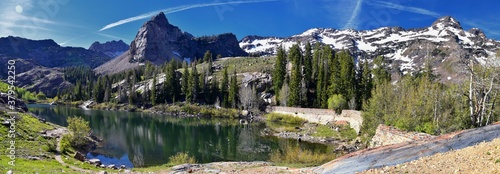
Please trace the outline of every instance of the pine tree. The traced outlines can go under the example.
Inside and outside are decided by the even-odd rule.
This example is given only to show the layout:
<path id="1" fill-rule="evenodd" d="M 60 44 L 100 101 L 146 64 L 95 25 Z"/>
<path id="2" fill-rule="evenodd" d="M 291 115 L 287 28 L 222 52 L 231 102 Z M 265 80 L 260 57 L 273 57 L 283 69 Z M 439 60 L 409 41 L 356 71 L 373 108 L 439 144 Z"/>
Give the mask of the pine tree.
<path id="1" fill-rule="evenodd" d="M 302 54 L 300 48 L 297 43 L 290 48 L 289 56 L 288 54 L 290 60 L 292 61 L 292 66 L 293 66 L 291 74 L 290 83 L 290 95 L 288 99 L 288 103 L 286 103 L 290 106 L 300 106 L 301 104 L 301 83 L 302 77 L 301 70 L 302 64 L 301 66 Z"/>
<path id="2" fill-rule="evenodd" d="M 230 81 L 230 84 L 228 97 L 229 103 L 232 106 L 230 107 L 236 108 L 239 100 L 238 98 L 238 94 L 239 88 L 237 84 L 237 76 L 236 71 L 234 71 Z"/>
<path id="3" fill-rule="evenodd" d="M 368 62 L 365 60 L 363 64 L 362 70 L 361 85 L 360 84 L 361 88 L 360 90 L 361 92 L 361 98 L 362 108 L 364 108 L 366 104 L 371 97 L 372 85 L 372 76 L 371 71 L 369 67 Z"/>
<path id="4" fill-rule="evenodd" d="M 212 66 L 213 68 L 213 64 L 212 61 L 213 63 L 212 59 L 209 59 L 208 65 L 207 69 L 208 67 L 207 72 L 208 72 L 207 75 L 208 76 L 212 75 L 213 71 Z"/>
<path id="5" fill-rule="evenodd" d="M 341 59 L 340 57 L 344 55 L 341 53 L 336 54 L 332 52 L 331 55 L 332 55 L 329 59 L 329 64 L 330 70 L 329 79 L 328 96 L 330 96 L 334 94 L 340 94 L 341 92 L 341 85 L 342 81 L 340 75 L 340 64 L 339 59 Z"/>
<path id="6" fill-rule="evenodd" d="M 207 69 L 205 72 L 202 68 L 202 72 L 199 76 L 199 85 L 200 93 L 199 91 L 200 96 L 203 95 L 204 102 L 207 102 L 208 100 L 209 95 L 207 85 L 207 74 L 209 73 Z"/>
<path id="7" fill-rule="evenodd" d="M 305 60 L 303 62 L 304 66 L 304 77 L 306 81 L 306 86 L 309 87 L 310 87 L 313 82 L 312 73 L 312 50 L 311 45 L 308 41 L 305 46 L 305 54 L 303 59 Z"/>
<path id="8" fill-rule="evenodd" d="M 214 103 L 219 97 L 219 86 L 217 78 L 217 76 L 213 76 L 211 83 L 210 92 L 211 96 L 210 99 L 211 97 L 210 103 Z"/>
<path id="9" fill-rule="evenodd" d="M 204 55 L 204 60 L 203 58 L 204 62 L 206 62 L 212 61 L 212 55 L 210 51 L 211 50 L 207 50 Z"/>
<path id="10" fill-rule="evenodd" d="M 81 82 L 82 81 L 78 80 L 77 81 L 75 88 L 74 87 L 75 100 L 81 100 L 82 98 L 82 87 Z"/>
<path id="11" fill-rule="evenodd" d="M 351 57 L 348 51 L 345 50 L 340 53 L 339 57 L 340 69 L 340 83 L 339 94 L 343 95 L 344 96 L 346 101 L 349 101 L 354 99 L 356 93 L 355 82 L 356 75 L 355 72 L 354 61 L 353 57 Z"/>
<path id="12" fill-rule="evenodd" d="M 384 64 L 385 58 L 382 56 L 378 56 L 374 61 L 373 63 L 375 64 L 376 68 L 373 69 L 373 73 L 374 77 L 373 82 L 374 80 L 374 86 L 375 88 L 380 85 L 385 83 L 391 81 L 391 77 L 387 67 L 386 66 L 385 62 Z"/>
<path id="13" fill-rule="evenodd" d="M 279 91 L 281 88 L 284 82 L 286 74 L 286 63 L 287 65 L 286 54 L 284 48 L 281 47 L 278 49 L 276 61 L 274 66 L 274 70 L 272 76 L 273 82 L 273 86 L 276 96 L 276 98 L 279 98 Z"/>
<path id="14" fill-rule="evenodd" d="M 188 65 L 186 64 L 182 66 L 184 66 L 184 68 L 182 78 L 182 91 L 185 96 L 187 95 L 188 87 L 188 81 L 190 74 L 188 69 Z"/>
<path id="15" fill-rule="evenodd" d="M 221 89 L 222 107 L 226 107 L 225 108 L 229 107 L 228 94 L 228 88 L 229 82 L 227 70 L 227 67 L 225 67 L 223 73 L 223 77 L 220 89 Z"/>
<path id="16" fill-rule="evenodd" d="M 312 62 L 312 80 L 316 82 L 318 80 L 319 68 L 321 57 L 321 52 L 322 54 L 321 47 L 320 43 L 317 42 L 314 46 L 314 50 Z"/>
<path id="17" fill-rule="evenodd" d="M 104 102 L 108 102 L 110 101 L 112 89 L 111 88 L 111 83 L 112 83 L 108 75 L 105 75 L 104 77 L 105 81 L 104 88 L 104 93 L 103 100 Z"/>
<path id="18" fill-rule="evenodd" d="M 156 87 L 157 79 L 156 81 L 157 75 L 157 73 L 154 73 L 153 76 L 151 91 L 150 98 L 151 103 L 153 106 L 156 105 L 157 100 L 156 95 L 157 97 L 156 92 Z"/>
<path id="19" fill-rule="evenodd" d="M 128 101 L 130 105 L 134 104 L 136 102 L 137 96 L 135 85 L 137 78 L 136 73 L 135 71 L 131 71 L 133 72 L 129 75 L 131 76 L 126 78 L 129 79 L 129 94 Z"/>
<path id="20" fill-rule="evenodd" d="M 196 102 L 197 100 L 198 95 L 199 91 L 198 86 L 199 88 L 199 80 L 198 73 L 196 67 L 196 62 L 197 61 L 193 62 L 192 68 L 188 81 L 188 87 L 186 96 L 186 100 L 189 102 Z"/>

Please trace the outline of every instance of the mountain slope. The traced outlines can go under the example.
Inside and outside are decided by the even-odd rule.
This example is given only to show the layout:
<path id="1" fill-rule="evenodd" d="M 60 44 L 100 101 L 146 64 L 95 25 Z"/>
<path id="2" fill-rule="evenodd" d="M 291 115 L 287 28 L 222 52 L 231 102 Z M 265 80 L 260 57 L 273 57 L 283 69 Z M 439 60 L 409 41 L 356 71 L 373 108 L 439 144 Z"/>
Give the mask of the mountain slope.
<path id="1" fill-rule="evenodd" d="M 97 42 L 97 41 L 92 44 L 88 49 L 96 52 L 104 53 L 110 57 L 116 57 L 122 54 L 129 49 L 129 45 L 128 45 L 121 40 L 117 41 L 112 40 L 114 41 L 110 41 L 103 43 Z"/>
<path id="2" fill-rule="evenodd" d="M 464 71 L 464 67 L 458 63 L 465 59 L 472 58 L 480 63 L 484 63 L 491 59 L 496 59 L 495 54 L 500 46 L 500 43 L 492 39 L 488 39 L 482 31 L 476 28 L 465 31 L 457 20 L 449 16 L 445 16 L 435 21 L 431 26 L 424 28 L 406 30 L 400 27 L 385 27 L 373 30 L 368 30 L 358 31 L 349 29 L 345 30 L 339 30 L 328 28 L 316 28 L 310 29 L 301 34 L 285 38 L 273 37 L 248 36 L 242 39 L 239 44 L 242 49 L 249 53 L 267 55 L 272 55 L 276 54 L 277 48 L 281 45 L 287 49 L 297 42 L 305 43 L 306 42 L 317 43 L 317 42 L 329 45 L 336 50 L 347 49 L 355 56 L 361 59 L 365 58 L 369 60 L 379 55 L 383 55 L 387 58 L 393 69 L 393 73 L 403 73 L 413 72 L 420 69 L 428 57 L 432 64 L 443 76 L 444 80 L 452 79 L 456 72 Z M 447 65 L 447 67 L 441 67 L 441 65 Z"/>
<path id="3" fill-rule="evenodd" d="M 206 36 L 197 38 L 188 33 L 181 30 L 176 26 L 170 24 L 164 13 L 159 13 L 144 24 L 139 30 L 135 38 L 131 43 L 128 51 L 111 61 L 95 69 L 97 73 L 103 74 L 110 73 L 114 73 L 135 67 L 146 61 L 152 62 L 154 64 L 159 65 L 174 58 L 177 59 L 184 59 L 193 60 L 196 58 L 201 58 L 206 51 L 210 50 L 214 56 L 220 53 L 223 57 L 234 56 L 245 56 L 248 54 L 240 48 L 235 35 L 230 33 L 223 34 L 215 36 Z"/>
<path id="4" fill-rule="evenodd" d="M 93 68 L 98 66 L 110 60 L 112 58 L 102 53 L 100 53 L 83 48 L 77 47 L 62 47 L 52 40 L 33 40 L 17 37 L 10 36 L 0 38 L 0 57 L 7 58 L 20 58 L 30 62 L 36 65 L 52 68 L 53 67 L 58 67 L 77 66 L 86 65 Z M 1 64 L 6 62 L 0 62 Z"/>

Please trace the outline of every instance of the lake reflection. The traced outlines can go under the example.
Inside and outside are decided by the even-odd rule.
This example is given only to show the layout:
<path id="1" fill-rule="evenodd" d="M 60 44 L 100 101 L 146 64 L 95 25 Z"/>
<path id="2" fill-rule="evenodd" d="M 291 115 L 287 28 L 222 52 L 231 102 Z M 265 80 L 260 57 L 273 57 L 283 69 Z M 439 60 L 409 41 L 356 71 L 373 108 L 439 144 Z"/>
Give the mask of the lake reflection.
<path id="1" fill-rule="evenodd" d="M 265 161 L 269 159 L 269 154 L 287 143 L 296 143 L 296 140 L 286 140 L 261 136 L 261 132 L 265 127 L 264 123 L 255 123 L 247 125 L 240 125 L 238 120 L 216 119 L 180 118 L 169 116 L 137 112 L 94 110 L 86 110 L 64 106 L 55 106 L 35 104 L 27 106 L 31 112 L 55 124 L 66 126 L 68 116 L 80 116 L 89 121 L 94 135 L 104 139 L 103 146 L 87 154 L 87 158 L 99 158 L 105 164 L 124 165 L 128 167 L 141 167 L 166 164 L 169 157 L 181 152 L 186 152 L 195 157 L 198 162 L 203 163 L 219 161 Z M 301 147 L 322 152 L 331 152 L 334 148 L 322 144 L 300 143 Z"/>

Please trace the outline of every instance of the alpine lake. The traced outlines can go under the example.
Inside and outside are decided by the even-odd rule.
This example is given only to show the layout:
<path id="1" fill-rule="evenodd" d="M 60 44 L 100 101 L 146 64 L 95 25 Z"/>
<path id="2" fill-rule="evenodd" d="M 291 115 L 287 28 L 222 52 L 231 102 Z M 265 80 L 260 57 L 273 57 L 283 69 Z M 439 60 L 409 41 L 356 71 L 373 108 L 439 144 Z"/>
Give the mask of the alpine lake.
<path id="1" fill-rule="evenodd" d="M 195 158 L 198 163 L 205 163 L 223 161 L 268 161 L 272 152 L 278 151 L 290 143 L 297 143 L 301 148 L 323 153 L 331 153 L 335 147 L 323 144 L 302 142 L 292 139 L 282 139 L 272 136 L 266 136 L 262 132 L 266 127 L 266 122 L 255 122 L 243 125 L 236 119 L 186 118 L 140 112 L 133 112 L 109 110 L 89 110 L 66 106 L 56 106 L 44 104 L 28 104 L 29 111 L 39 116 L 49 122 L 63 126 L 67 126 L 66 118 L 80 116 L 89 122 L 92 134 L 104 140 L 96 149 L 86 154 L 87 159 L 98 158 L 105 165 L 114 164 L 119 166 L 124 164 L 127 168 L 155 166 L 168 163 L 169 157 L 173 156 L 180 152 L 186 152 Z"/>

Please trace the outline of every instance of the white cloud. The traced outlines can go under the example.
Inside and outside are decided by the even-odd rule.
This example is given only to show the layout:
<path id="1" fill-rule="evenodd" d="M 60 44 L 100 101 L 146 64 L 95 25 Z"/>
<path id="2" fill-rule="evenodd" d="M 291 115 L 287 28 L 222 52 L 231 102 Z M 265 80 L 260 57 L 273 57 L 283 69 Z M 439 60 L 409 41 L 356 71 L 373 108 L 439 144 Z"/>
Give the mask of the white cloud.
<path id="1" fill-rule="evenodd" d="M 211 6 L 226 5 L 233 4 L 254 3 L 264 2 L 277 1 L 275 0 L 251 0 L 249 1 L 238 1 L 220 2 L 208 3 L 198 4 L 186 5 L 175 7 L 160 10 L 151 12 L 128 18 L 109 24 L 100 29 L 99 31 L 103 31 L 111 28 L 131 22 L 151 17 L 161 12 L 163 12 L 166 14 L 173 13 L 190 9 L 195 8 L 206 7 Z"/>

